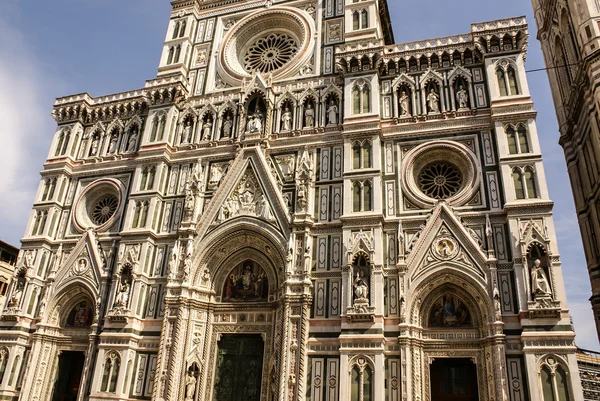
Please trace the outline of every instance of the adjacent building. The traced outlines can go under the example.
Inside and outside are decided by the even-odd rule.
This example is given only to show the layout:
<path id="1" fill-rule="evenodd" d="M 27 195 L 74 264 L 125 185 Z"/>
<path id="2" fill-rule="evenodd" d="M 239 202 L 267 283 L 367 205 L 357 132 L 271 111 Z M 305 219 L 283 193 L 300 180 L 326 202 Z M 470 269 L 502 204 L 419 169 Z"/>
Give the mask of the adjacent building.
<path id="1" fill-rule="evenodd" d="M 0 304 L 4 305 L 5 298 L 8 288 L 8 286 L 12 278 L 17 260 L 19 249 L 5 242 L 0 240 Z"/>
<path id="2" fill-rule="evenodd" d="M 455 36 L 396 45 L 385 0 L 349 1 L 211 1 L 175 0 L 156 77 L 139 90 L 100 97 L 80 94 L 57 99 L 53 111 L 58 126 L 47 158 L 0 325 L 0 398 L 26 400 L 338 401 L 504 400 L 559 401 L 583 399 L 574 341 L 535 119 L 524 67 L 528 27 L 523 17 L 474 24 Z"/>
<path id="3" fill-rule="evenodd" d="M 564 150 L 589 272 L 592 289 L 591 302 L 599 338 L 600 338 L 600 250 L 599 246 L 600 222 L 599 168 L 600 162 L 600 121 L 598 116 L 600 107 L 600 93 L 597 88 L 600 50 L 600 4 L 596 1 L 587 0 L 563 1 L 548 1 L 532 0 L 538 28 L 538 39 L 541 43 L 546 63 L 560 131 L 560 143 Z"/>

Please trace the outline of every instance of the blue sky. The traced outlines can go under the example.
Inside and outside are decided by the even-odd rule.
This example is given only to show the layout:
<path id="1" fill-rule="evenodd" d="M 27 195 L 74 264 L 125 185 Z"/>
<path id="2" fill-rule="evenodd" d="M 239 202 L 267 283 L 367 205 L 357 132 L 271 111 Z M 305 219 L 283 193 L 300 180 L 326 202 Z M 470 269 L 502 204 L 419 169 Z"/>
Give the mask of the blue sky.
<path id="1" fill-rule="evenodd" d="M 99 96 L 143 87 L 145 80 L 154 78 L 170 12 L 170 2 L 166 0 L 28 0 L 1 0 L 0 5 L 0 136 L 3 154 L 0 160 L 0 188 L 0 239 L 16 245 L 22 236 L 39 181 L 39 174 L 46 157 L 56 125 L 50 115 L 54 98 L 84 92 Z M 569 303 L 577 333 L 577 344 L 584 348 L 600 350 L 594 328 L 589 298 L 591 291 L 562 150 L 558 145 L 558 131 L 546 72 L 528 73 L 530 89 L 538 112 L 538 127 L 551 197 L 555 202 L 554 214 Z M 388 0 L 393 21 L 396 43 L 406 42 L 469 32 L 471 23 L 523 15 L 527 16 L 530 27 L 527 69 L 535 69 L 544 67 L 530 2 L 523 0 L 505 0 L 501 2 L 488 0 Z"/>

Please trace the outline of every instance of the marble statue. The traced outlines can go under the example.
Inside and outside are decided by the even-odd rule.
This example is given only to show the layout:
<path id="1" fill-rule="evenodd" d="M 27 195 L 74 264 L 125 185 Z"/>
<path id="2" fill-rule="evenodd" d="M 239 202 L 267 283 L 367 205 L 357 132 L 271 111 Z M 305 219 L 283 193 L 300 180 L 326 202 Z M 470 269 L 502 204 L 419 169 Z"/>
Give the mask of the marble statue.
<path id="1" fill-rule="evenodd" d="M 459 110 L 465 110 L 469 109 L 468 102 L 469 98 L 468 97 L 467 91 L 464 89 L 462 85 L 459 85 L 458 90 L 456 93 L 456 97 L 458 102 L 459 108 Z"/>
<path id="2" fill-rule="evenodd" d="M 432 87 L 429 94 L 427 97 L 427 101 L 429 112 L 429 113 L 433 114 L 438 113 L 440 112 L 439 105 L 439 97 L 438 95 Z"/>
<path id="3" fill-rule="evenodd" d="M 202 140 L 205 141 L 209 141 L 211 138 L 211 133 L 213 124 L 211 119 L 209 117 L 204 124 L 203 127 L 203 131 Z"/>
<path id="4" fill-rule="evenodd" d="M 305 111 L 305 127 L 308 128 L 312 128 L 314 127 L 315 117 L 315 111 L 313 108 L 311 103 L 309 103 Z"/>
<path id="5" fill-rule="evenodd" d="M 231 137 L 232 132 L 233 122 L 231 116 L 232 115 L 227 115 L 227 117 L 225 121 L 223 123 L 223 136 L 224 138 L 228 138 Z"/>
<path id="6" fill-rule="evenodd" d="M 329 125 L 337 125 L 338 123 L 338 114 L 339 110 L 337 105 L 334 100 L 331 100 L 331 101 L 327 109 L 328 126 Z"/>
<path id="7" fill-rule="evenodd" d="M 286 132 L 284 131 L 289 131 L 291 130 L 292 114 L 290 110 L 286 107 L 282 115 L 282 118 L 281 131 Z"/>
<path id="8" fill-rule="evenodd" d="M 191 142 L 192 138 L 192 120 L 188 119 L 185 124 L 185 126 L 182 135 L 182 139 L 181 143 L 183 144 L 187 144 Z"/>
<path id="9" fill-rule="evenodd" d="M 356 299 L 368 299 L 368 287 L 361 275 L 357 273 L 354 283 L 354 292 Z"/>
<path id="10" fill-rule="evenodd" d="M 407 91 L 402 91 L 401 96 L 399 100 L 400 106 L 400 116 L 403 117 L 410 116 L 410 111 L 409 107 L 410 107 L 409 97 L 406 92 Z"/>
<path id="11" fill-rule="evenodd" d="M 188 371 L 188 373 L 186 379 L 185 401 L 192 401 L 195 393 L 196 386 L 197 380 L 194 375 L 193 371 Z"/>
<path id="12" fill-rule="evenodd" d="M 550 295 L 551 291 L 549 283 L 543 268 L 539 259 L 536 259 L 531 273 L 532 291 L 535 296 L 540 295 Z"/>

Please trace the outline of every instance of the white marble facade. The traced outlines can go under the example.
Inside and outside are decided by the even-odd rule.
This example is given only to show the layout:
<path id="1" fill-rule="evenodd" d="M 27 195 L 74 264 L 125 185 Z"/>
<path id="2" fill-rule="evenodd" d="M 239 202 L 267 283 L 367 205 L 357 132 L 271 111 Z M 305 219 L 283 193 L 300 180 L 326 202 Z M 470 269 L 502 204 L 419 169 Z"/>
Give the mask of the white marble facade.
<path id="1" fill-rule="evenodd" d="M 97 98 L 81 95 L 57 99 L 53 114 L 59 127 L 52 144 L 0 325 L 0 397 L 27 400 L 304 400 L 319 401 L 532 400 L 579 400 L 581 391 L 553 221 L 524 63 L 528 27 L 523 17 L 471 25 L 470 33 L 416 43 L 394 44 L 386 1 L 267 2 L 175 1 L 157 77 L 137 91 Z"/>

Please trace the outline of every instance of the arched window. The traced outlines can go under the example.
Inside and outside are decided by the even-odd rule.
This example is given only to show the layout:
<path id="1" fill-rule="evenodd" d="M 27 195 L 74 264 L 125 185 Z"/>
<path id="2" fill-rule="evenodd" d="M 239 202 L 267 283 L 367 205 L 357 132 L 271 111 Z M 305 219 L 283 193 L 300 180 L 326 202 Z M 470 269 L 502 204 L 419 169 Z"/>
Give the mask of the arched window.
<path id="1" fill-rule="evenodd" d="M 540 371 L 540 377 L 543 396 L 543 401 L 571 401 L 568 379 L 568 376 L 564 368 L 560 365 L 555 363 L 544 364 Z"/>
<path id="2" fill-rule="evenodd" d="M 525 169 L 525 179 L 527 194 L 527 198 L 538 198 L 538 195 L 536 182 L 535 173 L 532 168 L 529 167 Z"/>
<path id="3" fill-rule="evenodd" d="M 359 87 L 355 86 L 353 89 L 352 94 L 353 114 L 360 114 L 361 112 L 361 92 Z"/>
<path id="4" fill-rule="evenodd" d="M 515 188 L 515 193 L 516 199 L 525 199 L 525 192 L 523 182 L 523 176 L 520 170 L 518 169 L 514 169 L 513 172 L 513 180 Z"/>
<path id="5" fill-rule="evenodd" d="M 181 51 L 181 45 L 177 45 L 176 48 L 174 58 L 174 63 L 178 63 L 180 59 Z"/>
<path id="6" fill-rule="evenodd" d="M 363 359 L 359 358 L 359 362 L 352 368 L 351 377 L 351 401 L 371 401 L 373 398 L 373 370 Z M 361 365 L 361 359 L 363 362 Z"/>
<path id="7" fill-rule="evenodd" d="M 516 73 L 512 66 L 509 66 L 507 69 L 508 83 L 510 91 L 510 95 L 519 95 L 520 93 L 518 86 L 516 75 Z"/>
<path id="8" fill-rule="evenodd" d="M 132 221 L 132 228 L 138 228 L 139 222 L 140 213 L 141 207 L 141 202 L 135 202 L 134 205 L 134 215 Z"/>
<path id="9" fill-rule="evenodd" d="M 363 188 L 363 210 L 366 211 L 371 211 L 372 209 L 372 189 L 370 181 L 368 181 L 364 183 Z"/>
<path id="10" fill-rule="evenodd" d="M 506 131 L 507 136 L 508 148 L 509 154 L 517 154 L 519 153 L 517 145 L 517 140 L 516 133 L 513 127 L 507 127 L 505 131 Z"/>
<path id="11" fill-rule="evenodd" d="M 364 113 L 369 113 L 371 109 L 370 100 L 370 88 L 368 85 L 364 85 L 362 89 L 361 108 L 362 108 L 361 112 Z"/>
<path id="12" fill-rule="evenodd" d="M 518 128 L 517 132 L 518 132 L 519 153 L 529 153 L 530 151 L 527 134 L 527 129 L 522 123 Z"/>
<path id="13" fill-rule="evenodd" d="M 159 125 L 158 136 L 157 140 L 163 140 L 165 129 L 166 121 L 166 117 L 164 114 L 160 117 L 159 121 Z"/>
<path id="14" fill-rule="evenodd" d="M 158 129 L 159 121 L 159 120 L 157 116 L 155 116 L 152 122 L 151 134 L 150 138 L 150 142 L 154 142 L 156 139 Z"/>
<path id="15" fill-rule="evenodd" d="M 362 150 L 361 143 L 356 141 L 353 145 L 353 168 L 356 169 L 360 169 L 362 164 L 361 161 L 361 156 Z"/>
<path id="16" fill-rule="evenodd" d="M 352 92 L 353 114 L 357 114 L 368 113 L 371 111 L 371 93 L 369 84 L 364 81 L 359 82 L 355 83 Z"/>
<path id="17" fill-rule="evenodd" d="M 361 28 L 364 29 L 368 28 L 369 26 L 369 20 L 368 11 L 366 10 L 362 10 L 361 13 Z"/>
<path id="18" fill-rule="evenodd" d="M 180 22 L 176 22 L 173 32 L 172 40 L 173 39 L 175 39 L 179 36 L 179 32 Z"/>
<path id="19" fill-rule="evenodd" d="M 153 166 L 148 170 L 148 177 L 146 189 L 149 190 L 153 189 L 154 185 L 155 176 L 156 172 L 156 168 L 157 167 Z"/>
<path id="20" fill-rule="evenodd" d="M 101 391 L 104 392 L 115 393 L 118 376 L 120 368 L 120 357 L 116 351 L 112 351 L 105 360 L 101 387 Z"/>
<path id="21" fill-rule="evenodd" d="M 500 92 L 500 96 L 508 96 L 508 92 L 505 75 L 504 71 L 500 68 L 499 67 L 496 71 L 499 88 Z"/>
<path id="22" fill-rule="evenodd" d="M 54 156 L 58 156 L 60 155 L 63 144 L 64 138 L 64 132 L 61 132 L 59 135 L 58 142 L 56 147 Z"/>
<path id="23" fill-rule="evenodd" d="M 148 170 L 149 169 L 145 168 L 142 170 L 140 182 L 140 188 L 138 188 L 142 191 L 146 189 L 147 183 L 148 174 Z"/>
<path id="24" fill-rule="evenodd" d="M 353 187 L 353 212 L 360 212 L 361 210 L 361 201 L 362 193 L 361 186 L 360 182 L 354 182 Z"/>
<path id="25" fill-rule="evenodd" d="M 355 11 L 353 14 L 353 30 L 359 30 L 360 28 L 360 15 L 358 11 Z"/>
<path id="26" fill-rule="evenodd" d="M 148 201 L 144 201 L 142 206 L 140 218 L 140 227 L 144 228 L 145 226 L 146 228 L 148 212 L 149 207 L 149 203 Z"/>
<path id="27" fill-rule="evenodd" d="M 16 372 L 18 372 L 20 367 L 21 357 L 20 355 L 17 355 L 12 365 L 11 372 L 9 377 L 8 386 L 12 386 L 13 384 Z"/>
<path id="28" fill-rule="evenodd" d="M 170 65 L 173 61 L 173 60 L 175 49 L 174 47 L 170 47 L 168 54 L 167 63 L 165 64 Z"/>
<path id="29" fill-rule="evenodd" d="M 363 143 L 362 150 L 362 168 L 371 168 L 372 166 L 372 153 L 371 144 L 368 140 Z"/>
<path id="30" fill-rule="evenodd" d="M 180 27 L 179 32 L 179 37 L 183 37 L 185 35 L 186 31 L 187 21 L 185 20 L 183 20 Z"/>

